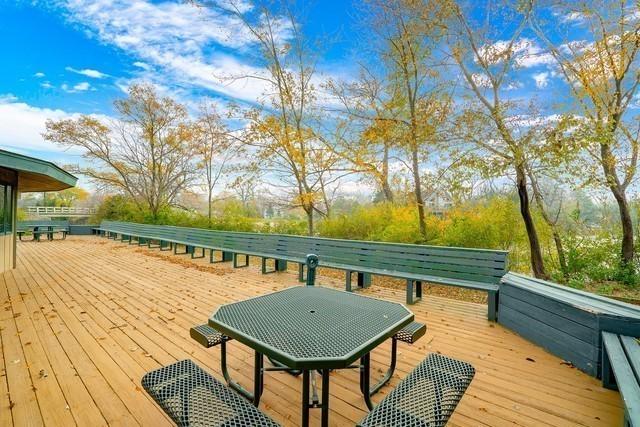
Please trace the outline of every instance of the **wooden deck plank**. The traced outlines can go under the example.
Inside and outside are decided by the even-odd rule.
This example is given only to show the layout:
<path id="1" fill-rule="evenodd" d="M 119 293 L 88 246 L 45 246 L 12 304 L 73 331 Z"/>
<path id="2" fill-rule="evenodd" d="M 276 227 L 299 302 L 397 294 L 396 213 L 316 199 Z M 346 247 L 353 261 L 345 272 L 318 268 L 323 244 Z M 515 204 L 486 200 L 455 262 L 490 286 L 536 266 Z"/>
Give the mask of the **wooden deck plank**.
<path id="1" fill-rule="evenodd" d="M 138 385 L 144 371 L 184 358 L 190 357 L 220 378 L 218 349 L 206 350 L 189 338 L 188 327 L 203 322 L 216 306 L 298 284 L 294 273 L 280 273 L 263 276 L 255 267 L 234 270 L 229 264 L 210 265 L 205 261 L 92 237 L 71 237 L 64 241 L 34 243 L 24 242 L 18 245 L 18 269 L 0 280 L 0 299 L 6 308 L 0 313 L 1 367 L 8 365 L 8 356 L 33 361 L 51 371 L 47 377 L 59 386 L 60 396 L 47 400 L 45 394 L 15 384 L 20 378 L 34 382 L 28 366 L 12 366 L 10 374 L 0 378 L 0 393 L 4 383 L 14 404 L 9 417 L 0 418 L 5 424 L 25 425 L 31 410 L 51 425 L 62 425 L 51 417 L 55 399 L 67 399 L 69 412 L 54 415 L 61 420 L 70 415 L 77 425 L 133 425 L 171 425 Z M 421 302 L 411 307 L 418 320 L 428 323 L 427 335 L 413 347 L 400 343 L 398 367 L 391 384 L 395 385 L 431 350 L 471 362 L 478 373 L 451 420 L 452 426 L 505 425 L 538 426 L 568 425 L 601 426 L 621 424 L 622 411 L 618 393 L 601 388 L 598 381 L 566 365 L 562 361 L 506 329 L 486 321 L 486 306 L 425 295 Z M 267 374 L 261 408 L 284 425 L 298 425 L 300 416 L 300 380 L 281 372 Z M 357 390 L 358 373 L 348 370 L 331 373 L 331 425 L 352 425 L 365 414 L 365 406 Z M 251 349 L 233 342 L 228 353 L 230 370 L 245 386 L 251 386 L 253 357 Z M 403 303 L 405 290 L 375 286 L 358 292 Z M 372 354 L 373 371 L 383 372 L 388 362 L 389 348 L 387 343 Z M 320 284 L 342 288 L 343 281 L 320 275 Z M 386 386 L 374 400 L 378 401 L 392 388 Z M 312 424 L 317 424 L 319 413 L 312 410 Z M 88 410 L 80 413 L 78 405 L 86 401 Z M 17 331 L 32 343 L 26 348 Z M 37 404 L 45 399 L 50 407 L 42 408 Z M 0 398 L 0 406 L 10 401 Z M 14 319 L 14 312 L 24 313 Z"/>

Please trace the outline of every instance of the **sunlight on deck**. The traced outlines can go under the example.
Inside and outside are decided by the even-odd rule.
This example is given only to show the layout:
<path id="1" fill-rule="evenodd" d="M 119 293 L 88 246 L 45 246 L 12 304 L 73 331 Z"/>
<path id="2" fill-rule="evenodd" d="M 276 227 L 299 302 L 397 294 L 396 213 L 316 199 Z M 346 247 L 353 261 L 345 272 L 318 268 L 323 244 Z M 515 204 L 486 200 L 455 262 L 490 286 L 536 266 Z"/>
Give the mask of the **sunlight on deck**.
<path id="1" fill-rule="evenodd" d="M 189 326 L 203 323 L 217 305 L 254 296 L 297 284 L 296 275 L 285 273 L 262 275 L 256 267 L 233 270 L 229 264 L 210 266 L 207 262 L 92 237 L 72 237 L 64 241 L 18 243 L 18 268 L 3 275 L 0 284 L 0 346 L 0 427 L 46 424 L 56 426 L 139 425 L 152 426 L 171 425 L 169 420 L 140 387 L 140 379 L 145 372 L 180 359 L 191 358 L 221 379 L 218 348 L 206 350 L 189 338 Z M 411 307 L 418 321 L 427 323 L 427 334 L 414 346 L 399 344 L 398 368 L 392 383 L 373 399 L 377 402 L 429 352 L 438 352 L 473 363 L 478 373 L 449 423 L 456 426 L 548 425 L 620 426 L 623 414 L 618 393 L 603 389 L 599 381 L 584 374 L 504 328 L 486 321 L 486 306 L 426 295 L 421 302 Z M 300 418 L 301 379 L 279 372 L 265 374 L 265 389 L 260 408 L 283 425 L 296 425 Z M 365 415 L 365 406 L 358 389 L 358 372 L 351 370 L 332 372 L 331 425 L 352 425 Z M 232 341 L 228 350 L 231 373 L 246 386 L 251 386 L 253 355 L 249 348 Z M 362 293 L 403 303 L 404 291 L 373 286 Z M 388 343 L 372 353 L 373 372 L 382 374 L 388 360 Z M 341 281 L 319 277 L 319 284 L 341 287 Z M 319 423 L 319 410 L 312 410 L 312 425 Z"/>

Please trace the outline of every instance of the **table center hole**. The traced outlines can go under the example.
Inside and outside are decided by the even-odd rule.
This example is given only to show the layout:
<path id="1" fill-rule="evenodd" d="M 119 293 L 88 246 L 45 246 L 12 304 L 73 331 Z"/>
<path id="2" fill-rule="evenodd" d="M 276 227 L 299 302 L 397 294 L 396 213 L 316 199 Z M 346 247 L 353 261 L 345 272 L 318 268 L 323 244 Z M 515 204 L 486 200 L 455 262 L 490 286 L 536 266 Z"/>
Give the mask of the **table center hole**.
<path id="1" fill-rule="evenodd" d="M 313 313 L 317 312 L 314 310 L 310 310 L 309 312 L 313 314 Z"/>

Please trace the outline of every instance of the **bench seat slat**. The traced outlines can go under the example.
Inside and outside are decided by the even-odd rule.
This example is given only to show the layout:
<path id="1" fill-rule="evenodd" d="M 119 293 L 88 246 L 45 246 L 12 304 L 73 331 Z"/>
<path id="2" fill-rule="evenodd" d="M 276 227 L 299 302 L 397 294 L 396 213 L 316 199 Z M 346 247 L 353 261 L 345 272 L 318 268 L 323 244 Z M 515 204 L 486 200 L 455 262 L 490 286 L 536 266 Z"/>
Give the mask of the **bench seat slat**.
<path id="1" fill-rule="evenodd" d="M 472 380 L 475 373 L 474 369 L 470 364 L 438 354 L 432 353 L 425 359 L 386 396 L 358 425 L 362 427 L 440 427 L 445 426 Z"/>
<path id="2" fill-rule="evenodd" d="M 191 360 L 183 360 L 145 374 L 142 380 L 143 387 L 149 394 L 179 427 L 211 426 L 262 427 L 275 427 L 280 426 L 264 414 L 242 397 L 231 390 L 225 385 L 203 370 Z"/>
<path id="3" fill-rule="evenodd" d="M 611 368 L 615 377 L 616 383 L 622 397 L 626 411 L 626 416 L 633 426 L 639 425 L 640 421 L 640 388 L 639 379 L 635 374 L 633 370 L 620 338 L 623 337 L 616 334 L 607 332 L 602 332 L 604 350 L 608 357 Z M 625 346 L 631 344 L 629 341 Z M 639 344 L 635 343 L 636 347 Z"/>

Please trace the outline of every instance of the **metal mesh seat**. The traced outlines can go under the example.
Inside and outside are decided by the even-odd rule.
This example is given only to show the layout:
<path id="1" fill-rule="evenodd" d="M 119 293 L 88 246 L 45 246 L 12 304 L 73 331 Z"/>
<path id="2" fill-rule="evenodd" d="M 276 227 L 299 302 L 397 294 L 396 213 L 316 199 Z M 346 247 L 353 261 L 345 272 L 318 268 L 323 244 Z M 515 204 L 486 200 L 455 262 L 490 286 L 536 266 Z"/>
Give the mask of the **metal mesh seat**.
<path id="1" fill-rule="evenodd" d="M 145 374 L 142 380 L 142 386 L 179 427 L 210 427 L 217 426 L 244 427 L 279 426 L 254 406 L 203 370 L 190 360 L 183 360 Z"/>
<path id="2" fill-rule="evenodd" d="M 190 336 L 204 347 L 209 348 L 220 344 L 224 341 L 230 340 L 230 337 L 226 336 L 220 332 L 206 324 L 190 327 Z"/>
<path id="3" fill-rule="evenodd" d="M 422 323 L 416 322 L 412 322 L 399 331 L 395 334 L 395 338 L 400 341 L 406 342 L 410 344 L 414 343 L 426 333 L 426 325 Z"/>
<path id="4" fill-rule="evenodd" d="M 430 354 L 387 396 L 381 401 L 379 405 L 364 418 L 359 425 L 363 427 L 380 427 L 387 426 L 436 427 L 445 425 L 471 382 L 476 370 L 469 364 L 437 354 Z"/>

